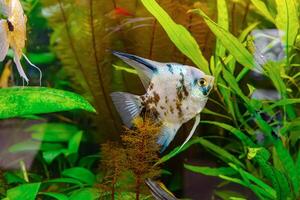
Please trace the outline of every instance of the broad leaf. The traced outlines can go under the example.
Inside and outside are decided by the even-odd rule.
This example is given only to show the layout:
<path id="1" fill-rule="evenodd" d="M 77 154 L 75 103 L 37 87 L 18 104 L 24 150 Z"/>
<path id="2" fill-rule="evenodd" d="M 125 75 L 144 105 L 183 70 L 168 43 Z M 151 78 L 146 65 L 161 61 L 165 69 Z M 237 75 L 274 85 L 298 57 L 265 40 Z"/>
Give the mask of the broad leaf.
<path id="1" fill-rule="evenodd" d="M 98 190 L 94 188 L 83 188 L 85 189 L 81 189 L 76 191 L 70 196 L 69 200 L 95 200 L 99 199 L 99 197 L 100 195 Z"/>
<path id="2" fill-rule="evenodd" d="M 38 194 L 46 196 L 59 200 L 69 200 L 69 199 L 66 195 L 58 193 L 48 192 L 42 192 Z"/>
<path id="3" fill-rule="evenodd" d="M 41 184 L 39 183 L 31 183 L 29 184 L 24 184 L 8 190 L 7 192 L 7 196 L 9 199 L 10 200 L 35 200 L 39 190 Z"/>
<path id="4" fill-rule="evenodd" d="M 73 110 L 78 109 L 87 110 L 85 111 L 95 112 L 94 108 L 83 98 L 77 94 L 65 91 L 55 89 L 39 87 L 24 87 L 22 88 L 18 87 L 13 88 L 6 88 L 0 90 L 0 119 L 10 118 L 23 116 L 28 115 L 48 113 Z"/>
<path id="5" fill-rule="evenodd" d="M 78 180 L 82 182 L 92 186 L 95 183 L 96 179 L 95 175 L 89 170 L 85 168 L 79 167 L 75 167 L 73 168 L 67 169 L 62 172 L 62 175 L 66 177 L 70 177 Z"/>

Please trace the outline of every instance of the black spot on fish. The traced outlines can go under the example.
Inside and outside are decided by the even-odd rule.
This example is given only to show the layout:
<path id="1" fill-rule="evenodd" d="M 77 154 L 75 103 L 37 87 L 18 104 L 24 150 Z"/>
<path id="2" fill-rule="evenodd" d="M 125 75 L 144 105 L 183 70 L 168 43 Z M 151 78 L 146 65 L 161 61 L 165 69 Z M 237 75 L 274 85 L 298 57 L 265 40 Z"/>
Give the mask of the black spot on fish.
<path id="1" fill-rule="evenodd" d="M 165 102 L 167 105 L 169 101 L 167 96 L 165 96 Z"/>
<path id="2" fill-rule="evenodd" d="M 170 111 L 173 115 L 174 112 L 174 109 L 170 104 Z"/>
<path id="3" fill-rule="evenodd" d="M 167 64 L 168 70 L 171 74 L 174 74 L 173 68 L 171 64 Z"/>
<path id="4" fill-rule="evenodd" d="M 185 84 L 184 74 L 181 71 L 180 73 L 181 79 L 179 81 L 180 84 L 179 85 L 177 88 L 177 99 L 178 101 L 182 101 L 184 99 L 189 96 L 189 92 L 188 92 L 186 87 Z"/>
<path id="5" fill-rule="evenodd" d="M 181 101 L 177 101 L 176 103 L 176 107 L 179 119 L 180 118 L 184 117 L 183 116 L 182 107 L 181 109 L 182 103 Z"/>
<path id="6" fill-rule="evenodd" d="M 154 83 L 150 83 L 149 86 L 149 90 L 152 90 L 154 85 L 152 84 Z"/>
<path id="7" fill-rule="evenodd" d="M 165 108 L 164 106 L 160 106 L 160 107 L 163 111 Z"/>
<path id="8" fill-rule="evenodd" d="M 7 22 L 8 28 L 10 32 L 13 32 L 14 31 L 14 27 L 12 23 L 8 20 L 6 20 Z"/>

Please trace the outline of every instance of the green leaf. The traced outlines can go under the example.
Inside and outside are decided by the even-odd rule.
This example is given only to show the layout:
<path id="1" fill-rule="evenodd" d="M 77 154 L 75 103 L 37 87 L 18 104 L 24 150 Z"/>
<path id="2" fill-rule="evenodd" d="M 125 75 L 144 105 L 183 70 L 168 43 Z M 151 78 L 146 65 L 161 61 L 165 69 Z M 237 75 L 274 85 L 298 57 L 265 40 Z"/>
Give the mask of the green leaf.
<path id="1" fill-rule="evenodd" d="M 84 167 L 85 168 L 90 169 L 95 162 L 100 160 L 101 156 L 100 158 L 100 155 L 96 155 L 98 154 L 94 155 L 89 155 L 84 157 L 80 159 L 79 164 L 80 167 Z"/>
<path id="2" fill-rule="evenodd" d="M 231 120 L 231 118 L 229 116 L 218 113 L 208 109 L 209 108 L 204 108 L 204 111 L 203 109 L 201 113 L 206 114 L 208 114 L 220 117 Z"/>
<path id="3" fill-rule="evenodd" d="M 239 129 L 235 128 L 232 126 L 224 123 L 212 121 L 202 121 L 199 123 L 205 123 L 214 125 L 218 126 L 227 130 L 237 137 L 240 141 L 244 143 L 248 146 L 252 147 L 255 146 L 254 142 L 246 135 L 241 131 Z"/>
<path id="4" fill-rule="evenodd" d="M 51 183 L 51 184 L 54 183 L 73 184 L 77 185 L 81 187 L 83 187 L 83 184 L 79 181 L 75 179 L 71 178 L 55 178 L 57 179 L 53 179 L 45 181 L 44 184 Z"/>
<path id="5" fill-rule="evenodd" d="M 226 0 L 219 0 L 217 1 L 218 19 L 218 25 L 223 28 L 223 29 L 228 31 L 229 27 L 228 10 Z M 226 50 L 222 45 L 220 42 L 220 39 L 218 39 L 216 43 L 216 55 L 222 58 L 225 56 L 225 52 Z"/>
<path id="6" fill-rule="evenodd" d="M 298 192 L 299 188 L 299 178 L 298 180 L 296 165 L 295 165 L 293 160 L 292 157 L 288 151 L 283 145 L 282 141 L 277 141 L 276 140 L 275 145 L 276 152 L 281 162 L 282 166 L 283 166 L 288 177 L 290 181 L 291 181 L 295 192 Z"/>
<path id="7" fill-rule="evenodd" d="M 257 178 L 248 172 L 239 167 L 235 165 L 230 163 L 231 164 L 229 164 L 231 168 L 236 170 L 240 173 L 242 177 L 246 178 L 246 179 L 251 181 L 261 187 L 264 191 L 262 195 L 266 196 L 270 197 L 268 198 L 275 199 L 276 197 L 276 191 L 271 187 L 265 183 L 261 180 Z M 267 195 L 266 194 L 267 192 Z"/>
<path id="8" fill-rule="evenodd" d="M 92 186 L 95 183 L 96 179 L 95 175 L 89 170 L 85 168 L 79 167 L 73 167 L 75 168 L 70 168 L 63 171 L 62 174 L 62 175 L 66 177 L 70 177 L 78 180 L 82 182 Z"/>
<path id="9" fill-rule="evenodd" d="M 162 26 L 168 35 L 171 40 L 181 52 L 194 62 L 197 66 L 198 67 L 206 73 L 209 74 L 209 69 L 207 60 L 204 57 L 196 41 L 186 28 L 181 25 L 175 23 L 170 17 L 159 5 L 155 0 L 141 0 L 144 5 L 149 12 L 155 17 Z"/>
<path id="10" fill-rule="evenodd" d="M 100 195 L 98 190 L 95 188 L 83 188 L 85 189 L 81 189 L 76 191 L 70 196 L 69 200 L 94 200 L 99 199 Z"/>
<path id="11" fill-rule="evenodd" d="M 32 183 L 28 184 L 24 184 L 8 190 L 7 192 L 7 196 L 9 199 L 10 200 L 35 200 L 39 190 L 41 183 Z"/>
<path id="12" fill-rule="evenodd" d="M 58 193 L 48 192 L 41 192 L 38 194 L 46 196 L 51 197 L 58 200 L 69 200 L 69 199 L 66 195 Z"/>
<path id="13" fill-rule="evenodd" d="M 58 150 L 46 151 L 42 153 L 43 158 L 46 162 L 48 165 L 52 163 L 56 158 L 67 151 L 67 149 L 56 149 Z"/>
<path id="14" fill-rule="evenodd" d="M 46 142 L 65 142 L 69 141 L 78 130 L 76 126 L 70 124 L 58 123 L 40 123 L 42 124 L 38 124 L 34 125 L 26 130 L 32 133 L 32 138 L 38 140 Z"/>
<path id="15" fill-rule="evenodd" d="M 297 172 L 296 170 L 298 181 L 300 181 L 300 152 L 298 152 L 298 153 L 295 165 L 296 165 L 296 168 Z M 298 193 L 299 191 L 300 189 L 298 189 Z"/>
<path id="16" fill-rule="evenodd" d="M 251 0 L 251 1 L 258 11 L 259 12 L 263 15 L 266 19 L 275 24 L 275 21 L 273 17 L 269 11 L 267 7 L 263 1 L 261 0 Z"/>
<path id="17" fill-rule="evenodd" d="M 46 53 L 29 53 L 28 56 L 29 60 L 36 65 L 47 64 L 49 64 L 55 61 L 56 58 L 54 54 L 50 52 Z"/>
<path id="18" fill-rule="evenodd" d="M 76 109 L 80 109 L 92 112 L 95 112 L 95 109 L 82 97 L 74 93 L 69 92 L 55 89 L 39 87 L 16 87 L 14 88 L 10 88 L 0 89 L 0 119 L 10 118 L 28 115 L 48 113 L 63 111 L 67 111 Z"/>
<path id="19" fill-rule="evenodd" d="M 6 179 L 7 184 L 23 184 L 27 182 L 22 178 L 16 174 L 12 172 L 5 172 L 4 175 L 5 181 Z"/>
<path id="20" fill-rule="evenodd" d="M 214 191 L 214 194 L 224 200 L 232 200 L 232 198 L 238 198 L 242 200 L 243 198 L 243 200 L 247 200 L 247 198 L 241 194 L 234 191 L 224 190 L 216 190 L 218 191 Z"/>
<path id="21" fill-rule="evenodd" d="M 298 11 L 296 5 L 296 1 L 298 0 L 276 0 L 277 9 L 276 24 L 277 28 L 282 31 L 283 35 L 283 40 L 287 55 L 287 59 L 289 59 L 289 53 L 293 46 L 297 35 L 298 34 L 299 26 Z"/>
<path id="22" fill-rule="evenodd" d="M 198 9 L 195 9 L 190 11 L 191 12 L 198 14 L 203 17 L 203 18 L 208 26 L 227 50 L 231 53 L 238 62 L 249 69 L 253 69 L 255 62 L 253 57 L 251 54 L 238 39 L 229 32 L 222 27 L 217 24 L 208 17 L 202 10 Z"/>
<path id="23" fill-rule="evenodd" d="M 113 65 L 114 68 L 118 71 L 124 71 L 132 74 L 136 74 L 137 75 L 138 74 L 136 70 L 132 68 L 125 67 L 123 66 Z"/>
<path id="24" fill-rule="evenodd" d="M 185 164 L 184 167 L 189 170 L 193 172 L 194 172 L 210 176 L 215 176 L 224 175 L 231 176 L 237 174 L 237 172 L 233 169 L 230 167 L 222 167 L 218 168 L 204 167 L 196 166 Z"/>
<path id="25" fill-rule="evenodd" d="M 41 147 L 41 142 L 39 141 L 28 140 L 12 145 L 13 146 L 9 147 L 9 152 L 13 153 L 25 151 L 39 151 Z"/>
<path id="26" fill-rule="evenodd" d="M 199 144 L 207 148 L 211 151 L 217 154 L 219 158 L 225 162 L 232 162 L 240 166 L 244 166 L 238 159 L 231 154 L 220 147 L 210 142 L 209 141 L 199 137 L 197 137 L 189 142 L 183 147 L 180 149 L 179 150 L 180 147 L 179 146 L 174 149 L 169 153 L 162 157 L 156 164 L 157 165 L 167 161 L 173 157 L 187 149 L 192 145 L 195 144 Z"/>
<path id="27" fill-rule="evenodd" d="M 70 140 L 68 146 L 68 153 L 71 154 L 78 153 L 79 148 L 83 133 L 84 132 L 80 131 L 75 134 L 74 135 Z"/>

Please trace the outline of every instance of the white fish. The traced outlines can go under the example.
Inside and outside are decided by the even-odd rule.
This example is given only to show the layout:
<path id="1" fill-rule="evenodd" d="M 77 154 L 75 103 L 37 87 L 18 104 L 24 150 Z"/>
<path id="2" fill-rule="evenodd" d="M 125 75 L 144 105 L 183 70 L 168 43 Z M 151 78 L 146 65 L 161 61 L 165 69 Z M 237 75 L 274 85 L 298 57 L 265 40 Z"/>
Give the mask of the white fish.
<path id="1" fill-rule="evenodd" d="M 23 54 L 23 50 L 25 46 L 26 36 L 26 26 L 27 18 L 24 12 L 21 4 L 19 0 L 0 0 L 0 12 L 8 19 L 1 19 L 0 22 L 0 63 L 4 60 L 8 52 L 9 46 L 13 50 L 14 54 L 14 62 L 21 77 L 27 82 L 29 81 L 21 65 L 20 61 L 23 55 L 29 64 L 39 70 L 40 74 L 40 80 L 42 75 L 40 69 L 31 63 L 27 57 Z"/>
<path id="2" fill-rule="evenodd" d="M 188 137 L 181 147 L 191 138 L 200 120 L 200 113 L 205 106 L 210 92 L 213 86 L 214 79 L 212 76 L 206 75 L 200 70 L 190 66 L 174 63 L 161 63 L 142 58 L 134 55 L 117 52 L 112 52 L 117 56 L 136 69 L 141 80 L 146 90 L 146 94 L 139 96 L 122 92 L 115 92 L 111 94 L 114 103 L 125 125 L 130 128 L 132 120 L 140 114 L 143 109 L 155 116 L 157 120 L 162 123 L 162 127 L 158 142 L 162 147 L 162 152 L 168 146 L 175 136 L 178 130 L 182 125 L 184 123 L 195 117 L 196 117 L 195 123 Z"/>

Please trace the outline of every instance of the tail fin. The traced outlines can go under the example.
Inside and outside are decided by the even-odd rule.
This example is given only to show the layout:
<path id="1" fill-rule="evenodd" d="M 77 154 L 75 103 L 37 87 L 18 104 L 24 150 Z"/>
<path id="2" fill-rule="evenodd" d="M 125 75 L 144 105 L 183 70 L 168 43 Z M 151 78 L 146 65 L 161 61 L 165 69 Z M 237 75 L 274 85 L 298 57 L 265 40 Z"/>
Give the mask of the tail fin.
<path id="1" fill-rule="evenodd" d="M 177 200 L 177 199 L 163 184 L 158 182 L 154 182 L 153 180 L 149 179 L 148 178 L 145 182 L 146 184 L 149 188 L 151 192 L 153 197 L 157 200 Z"/>
<path id="2" fill-rule="evenodd" d="M 132 120 L 139 115 L 142 109 L 141 101 L 139 97 L 139 96 L 123 92 L 113 92 L 115 93 L 111 93 L 111 96 L 115 106 L 121 117 L 123 122 L 127 127 L 131 127 L 132 125 Z"/>

